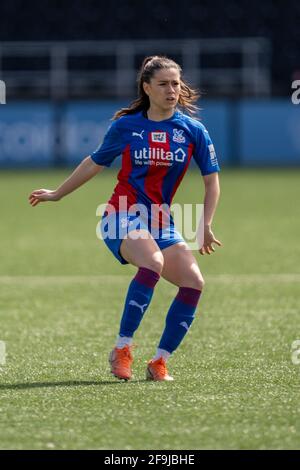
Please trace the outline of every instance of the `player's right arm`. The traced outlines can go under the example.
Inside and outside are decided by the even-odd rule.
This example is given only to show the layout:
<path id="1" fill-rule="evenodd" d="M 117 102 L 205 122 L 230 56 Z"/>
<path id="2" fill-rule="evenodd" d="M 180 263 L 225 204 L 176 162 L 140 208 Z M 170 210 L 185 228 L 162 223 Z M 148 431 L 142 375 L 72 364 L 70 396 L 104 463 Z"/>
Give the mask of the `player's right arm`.
<path id="1" fill-rule="evenodd" d="M 29 202 L 34 208 L 38 203 L 46 201 L 58 201 L 68 194 L 72 192 L 85 183 L 98 173 L 102 171 L 105 167 L 109 167 L 116 157 L 121 154 L 123 145 L 121 139 L 120 133 L 118 130 L 116 120 L 111 125 L 106 134 L 102 143 L 97 150 L 83 160 L 70 176 L 70 177 L 61 184 L 56 190 L 40 189 L 32 192 L 29 197 Z"/>
<path id="2" fill-rule="evenodd" d="M 94 176 L 98 173 L 103 170 L 104 166 L 99 165 L 94 162 L 90 156 L 88 156 L 83 160 L 69 177 L 55 190 L 43 189 L 34 190 L 29 197 L 29 202 L 34 208 L 38 203 L 48 201 L 58 201 L 68 194 L 72 192 L 88 181 Z"/>

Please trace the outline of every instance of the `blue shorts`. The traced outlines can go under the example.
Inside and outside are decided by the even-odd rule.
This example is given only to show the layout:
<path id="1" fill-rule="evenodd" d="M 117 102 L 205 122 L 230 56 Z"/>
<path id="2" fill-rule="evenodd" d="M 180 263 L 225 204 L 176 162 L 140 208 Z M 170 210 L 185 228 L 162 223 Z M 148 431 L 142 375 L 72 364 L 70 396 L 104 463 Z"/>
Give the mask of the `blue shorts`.
<path id="1" fill-rule="evenodd" d="M 121 264 L 128 264 L 128 262 L 124 259 L 120 253 L 120 247 L 123 240 L 131 231 L 135 230 L 138 232 L 141 230 L 145 230 L 149 233 L 150 232 L 148 223 L 136 214 L 132 215 L 126 212 L 119 212 L 103 216 L 100 227 L 101 231 L 101 236 L 106 245 Z M 180 233 L 176 229 L 172 219 L 170 219 L 169 223 L 162 228 L 158 228 L 155 230 L 151 229 L 151 234 L 161 251 L 173 245 L 184 241 Z"/>

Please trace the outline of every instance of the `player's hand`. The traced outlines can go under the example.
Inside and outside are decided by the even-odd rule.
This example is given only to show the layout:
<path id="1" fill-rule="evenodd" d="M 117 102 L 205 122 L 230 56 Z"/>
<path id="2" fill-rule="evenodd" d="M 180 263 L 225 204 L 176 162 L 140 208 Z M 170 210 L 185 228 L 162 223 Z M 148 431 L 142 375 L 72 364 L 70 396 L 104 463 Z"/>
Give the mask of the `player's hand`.
<path id="1" fill-rule="evenodd" d="M 222 247 L 222 243 L 218 240 L 215 237 L 210 227 L 211 226 L 205 226 L 204 231 L 204 241 L 203 245 L 199 251 L 200 255 L 209 254 L 209 255 L 213 252 L 215 252 L 215 247 L 214 249 L 213 244 L 215 244 Z"/>
<path id="2" fill-rule="evenodd" d="M 40 203 L 40 202 L 53 201 L 57 201 L 60 199 L 57 194 L 55 190 L 39 189 L 34 191 L 30 194 L 29 198 L 29 202 L 33 207 Z"/>

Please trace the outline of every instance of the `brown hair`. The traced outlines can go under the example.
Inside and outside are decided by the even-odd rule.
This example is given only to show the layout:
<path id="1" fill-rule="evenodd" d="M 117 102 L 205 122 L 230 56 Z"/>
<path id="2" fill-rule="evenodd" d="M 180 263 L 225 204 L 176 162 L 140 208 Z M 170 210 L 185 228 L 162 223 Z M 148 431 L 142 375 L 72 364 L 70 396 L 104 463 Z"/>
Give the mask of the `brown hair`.
<path id="1" fill-rule="evenodd" d="M 176 62 L 164 56 L 150 56 L 145 58 L 139 72 L 137 81 L 138 83 L 138 98 L 131 103 L 128 108 L 123 108 L 116 112 L 112 119 L 115 120 L 125 115 L 136 113 L 143 110 L 147 110 L 150 106 L 149 96 L 145 92 L 143 86 L 144 82 L 149 83 L 157 70 L 175 68 L 180 72 L 180 81 L 181 89 L 179 97 L 178 104 L 191 115 L 196 114 L 199 108 L 194 103 L 199 99 L 200 95 L 198 91 L 191 88 L 183 79 L 181 75 L 182 69 Z"/>

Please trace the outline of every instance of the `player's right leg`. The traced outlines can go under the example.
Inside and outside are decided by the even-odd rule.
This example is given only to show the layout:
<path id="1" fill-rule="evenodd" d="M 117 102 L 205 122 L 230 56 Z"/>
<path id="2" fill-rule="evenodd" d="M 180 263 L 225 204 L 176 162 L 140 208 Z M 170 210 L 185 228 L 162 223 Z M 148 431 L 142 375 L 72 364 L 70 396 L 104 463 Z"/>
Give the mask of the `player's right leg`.
<path id="1" fill-rule="evenodd" d="M 160 249 L 154 240 L 146 230 L 131 231 L 121 243 L 119 251 L 122 258 L 127 262 L 138 268 L 137 272 L 129 287 L 127 295 L 120 325 L 119 335 L 116 346 L 111 353 L 109 361 L 111 365 L 111 372 L 118 378 L 127 380 L 132 377 L 131 366 L 133 361 L 132 352 L 132 338 L 140 323 L 146 310 L 151 302 L 155 286 L 159 279 L 163 268 L 163 262 L 164 258 Z"/>

